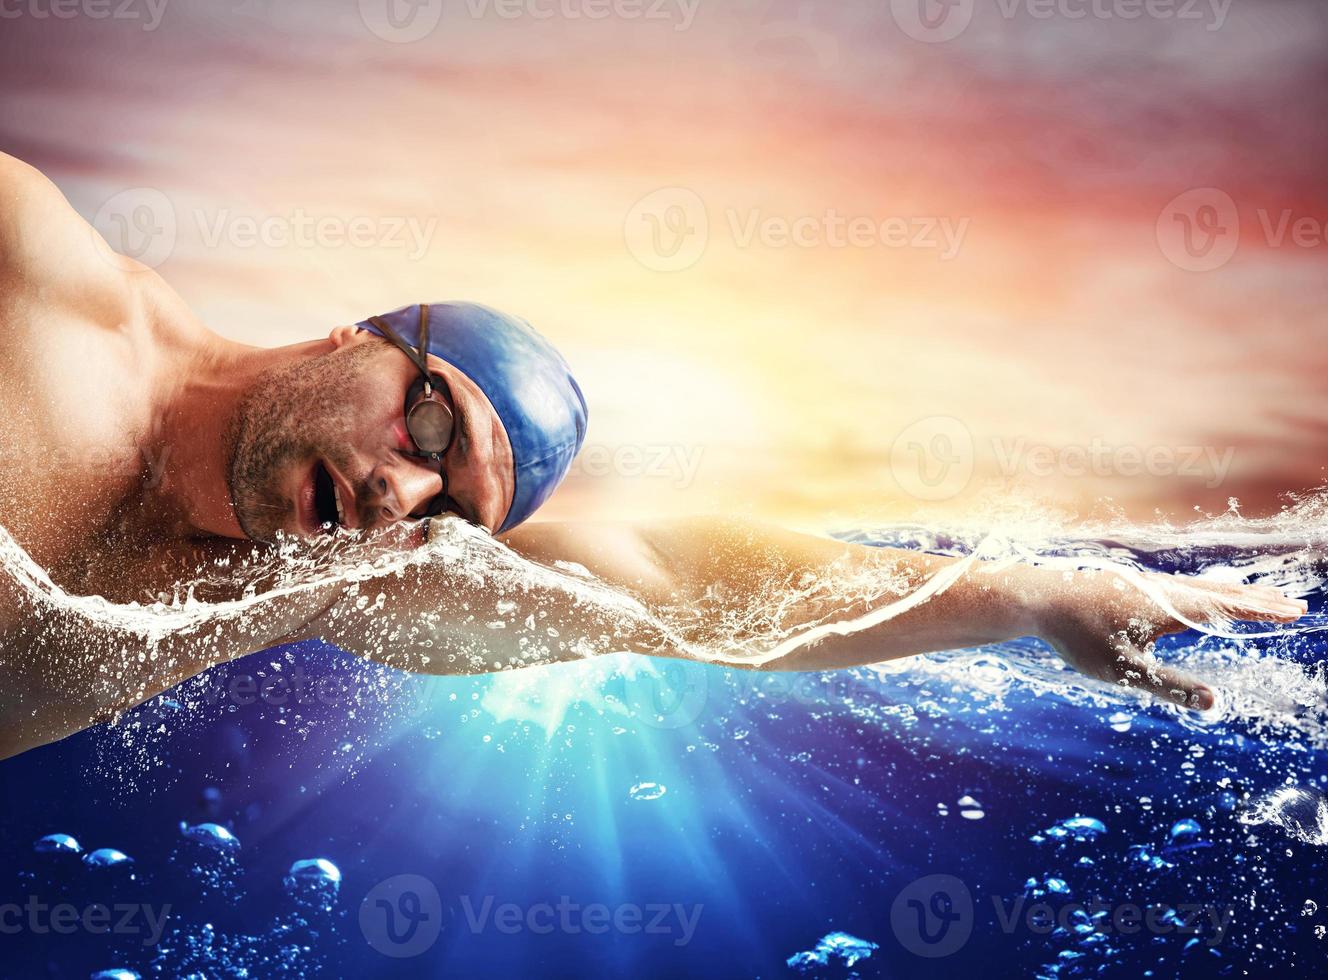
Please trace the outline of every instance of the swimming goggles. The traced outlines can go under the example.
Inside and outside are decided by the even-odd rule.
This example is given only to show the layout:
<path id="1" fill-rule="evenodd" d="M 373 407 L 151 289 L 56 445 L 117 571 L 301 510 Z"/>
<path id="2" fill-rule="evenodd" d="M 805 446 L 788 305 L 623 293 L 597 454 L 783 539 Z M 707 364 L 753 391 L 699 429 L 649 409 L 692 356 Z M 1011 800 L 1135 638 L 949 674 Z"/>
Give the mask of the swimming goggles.
<path id="1" fill-rule="evenodd" d="M 379 316 L 370 317 L 368 321 L 409 358 L 420 374 L 408 390 L 404 406 L 406 430 L 414 446 L 414 450 L 402 450 L 408 455 L 437 462 L 443 489 L 430 503 L 425 516 L 436 516 L 444 511 L 448 502 L 447 491 L 447 474 L 443 459 L 453 441 L 457 426 L 453 399 L 446 382 L 440 375 L 430 373 L 424 353 L 429 345 L 429 316 L 427 304 L 420 304 L 419 350 L 405 341 L 385 319 Z"/>

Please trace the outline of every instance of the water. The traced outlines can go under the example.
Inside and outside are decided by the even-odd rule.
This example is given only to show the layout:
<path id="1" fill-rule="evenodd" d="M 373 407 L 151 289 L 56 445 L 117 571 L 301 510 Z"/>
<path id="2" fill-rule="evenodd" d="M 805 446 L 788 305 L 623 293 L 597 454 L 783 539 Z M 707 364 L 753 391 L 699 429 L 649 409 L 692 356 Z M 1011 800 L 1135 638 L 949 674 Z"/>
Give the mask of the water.
<path id="1" fill-rule="evenodd" d="M 1223 515 L 1188 530 L 1118 525 L 1067 530 L 1007 521 L 999 534 L 898 527 L 854 531 L 846 538 L 958 554 L 1050 556 L 1278 584 L 1313 600 L 1300 629 L 1169 636 L 1161 653 L 1221 687 L 1219 707 L 1202 718 L 1105 685 L 1084 685 L 1039 643 L 1024 641 L 840 672 L 792 675 L 618 655 L 494 677 L 414 678 L 315 643 L 276 649 L 216 668 L 100 728 L 0 764 L 0 787 L 9 805 L 0 835 L 0 902 L 136 907 L 135 931 L 79 928 L 55 942 L 31 923 L 3 940 L 0 975 L 283 976 L 555 975 L 934 976 L 937 970 L 1048 976 L 1318 975 L 1328 949 L 1323 852 L 1328 836 L 1320 497 L 1266 521 Z M 797 639 L 785 613 L 808 596 L 855 598 L 888 590 L 889 581 L 790 582 L 744 602 L 722 633 L 697 630 L 697 610 L 648 610 L 570 567 L 534 570 L 450 529 L 421 555 L 374 555 L 340 543 L 237 571 L 256 582 L 249 599 L 209 603 L 205 583 L 133 608 L 62 596 L 2 537 L 5 565 L 43 601 L 76 606 L 90 619 L 162 644 L 178 629 L 200 634 L 284 596 L 350 580 L 373 610 L 376 577 L 444 559 L 494 588 L 494 604 L 474 614 L 541 645 L 600 641 L 552 629 L 506 592 L 518 581 L 574 591 L 624 624 L 651 621 L 708 658 L 752 659 Z M 947 922 L 942 960 L 915 954 Z"/>

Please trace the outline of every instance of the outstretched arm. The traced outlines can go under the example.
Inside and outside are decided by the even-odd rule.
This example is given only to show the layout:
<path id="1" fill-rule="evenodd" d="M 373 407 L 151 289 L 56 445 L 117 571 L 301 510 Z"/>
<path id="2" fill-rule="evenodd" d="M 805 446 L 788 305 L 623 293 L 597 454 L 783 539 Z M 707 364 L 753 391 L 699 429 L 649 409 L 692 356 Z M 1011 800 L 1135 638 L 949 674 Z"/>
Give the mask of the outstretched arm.
<path id="1" fill-rule="evenodd" d="M 1026 635 L 1042 636 L 1073 667 L 1091 676 L 1145 689 L 1191 708 L 1210 707 L 1213 693 L 1198 680 L 1157 664 L 1148 652 L 1155 638 L 1186 626 L 1235 619 L 1290 623 L 1305 612 L 1305 604 L 1268 588 L 1212 585 L 1164 575 L 1129 582 L 1113 571 L 1096 573 L 942 558 L 911 551 L 867 548 L 748 522 L 710 519 L 650 524 L 532 524 L 506 535 L 504 547 L 478 530 L 442 521 L 429 548 L 370 553 L 354 570 L 258 593 L 245 602 L 193 603 L 158 610 L 115 606 L 95 597 L 69 596 L 40 578 L 0 583 L 0 604 L 20 625 L 8 630 L 0 661 L 11 683 L 0 695 L 0 759 L 105 720 L 212 665 L 287 641 L 316 637 L 400 669 L 437 674 L 490 672 L 623 651 L 698 659 L 767 670 L 819 670 L 880 662 L 929 651 L 976 646 Z"/>
<path id="2" fill-rule="evenodd" d="M 622 650 L 704 659 L 769 670 L 819 670 L 868 664 L 931 651 L 970 647 L 1031 635 L 1045 639 L 1070 665 L 1090 676 L 1152 691 L 1169 700 L 1201 709 L 1212 706 L 1213 694 L 1201 681 L 1155 663 L 1149 650 L 1159 636 L 1185 629 L 1187 624 L 1245 620 L 1292 622 L 1305 612 L 1305 604 L 1270 588 L 1214 585 L 1167 575 L 1129 582 L 1116 572 L 1067 571 L 1024 564 L 945 558 L 904 550 L 864 547 L 745 521 L 699 519 L 651 524 L 531 524 L 507 534 L 503 543 L 531 563 L 495 569 L 493 556 L 439 577 L 439 564 L 421 565 L 376 603 L 372 617 L 356 615 L 339 603 L 314 625 L 314 632 L 340 645 L 407 669 L 444 673 L 499 670 Z M 593 580 L 573 573 L 566 562 L 588 570 Z M 474 564 L 490 569 L 477 577 Z"/>

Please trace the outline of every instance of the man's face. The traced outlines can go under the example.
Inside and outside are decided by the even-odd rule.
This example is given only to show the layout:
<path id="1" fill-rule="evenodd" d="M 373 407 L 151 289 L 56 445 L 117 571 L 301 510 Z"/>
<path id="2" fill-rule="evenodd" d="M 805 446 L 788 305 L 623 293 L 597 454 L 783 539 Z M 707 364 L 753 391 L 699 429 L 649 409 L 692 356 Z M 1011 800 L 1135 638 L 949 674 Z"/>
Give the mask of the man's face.
<path id="1" fill-rule="evenodd" d="M 407 391 L 420 374 L 407 357 L 387 341 L 365 332 L 338 331 L 333 350 L 274 368 L 259 376 L 237 410 L 231 424 L 229 488 L 239 524 L 251 539 L 271 542 L 279 531 L 307 538 L 337 528 L 379 528 L 404 519 L 424 516 L 443 489 L 437 461 L 407 455 L 415 448 L 406 430 L 404 410 Z M 513 456 L 507 434 L 487 398 L 463 372 L 430 355 L 430 370 L 446 379 L 451 392 L 455 419 L 454 437 L 442 462 L 448 475 L 446 509 L 493 531 L 507 515 L 514 489 Z"/>

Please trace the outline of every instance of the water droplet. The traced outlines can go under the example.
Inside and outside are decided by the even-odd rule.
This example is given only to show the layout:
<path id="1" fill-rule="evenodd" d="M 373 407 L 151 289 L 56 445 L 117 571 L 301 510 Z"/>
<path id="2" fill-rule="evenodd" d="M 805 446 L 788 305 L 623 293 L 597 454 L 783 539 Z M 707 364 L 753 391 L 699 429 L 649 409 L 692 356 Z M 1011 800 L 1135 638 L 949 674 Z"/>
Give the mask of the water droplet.
<path id="1" fill-rule="evenodd" d="M 1112 729 L 1118 732 L 1126 732 L 1130 730 L 1132 723 L 1132 716 L 1125 712 L 1116 712 L 1109 716 L 1108 721 Z"/>
<path id="2" fill-rule="evenodd" d="M 1024 894 L 1031 897 L 1038 898 L 1050 893 L 1065 895 L 1070 894 L 1070 887 L 1065 880 L 1052 876 L 1047 876 L 1041 882 L 1035 877 L 1028 878 L 1024 884 Z"/>
<path id="3" fill-rule="evenodd" d="M 984 818 L 985 814 L 981 804 L 970 795 L 966 795 L 957 800 L 957 805 L 961 807 L 960 814 L 963 818 L 970 820 L 979 820 Z"/>
<path id="4" fill-rule="evenodd" d="M 1318 912 L 1318 904 L 1313 899 L 1306 899 L 1301 912 L 1302 915 L 1307 917 L 1312 916 Z"/>
<path id="5" fill-rule="evenodd" d="M 1063 820 L 1046 829 L 1043 833 L 1044 837 L 1059 841 L 1070 839 L 1081 842 L 1093 840 L 1108 830 L 1102 821 L 1091 817 L 1078 816 Z M 1037 843 L 1040 835 L 1035 835 L 1030 839 Z"/>
<path id="6" fill-rule="evenodd" d="M 133 859 L 122 852 L 113 848 L 100 848 L 86 854 L 83 858 L 83 862 L 90 867 L 105 868 L 120 866 L 132 863 Z"/>
<path id="7" fill-rule="evenodd" d="M 1131 845 L 1128 851 L 1132 859 L 1144 864 L 1153 870 L 1158 871 L 1174 867 L 1175 865 L 1158 855 L 1153 854 L 1147 845 Z"/>
<path id="8" fill-rule="evenodd" d="M 666 786 L 653 782 L 643 782 L 632 786 L 628 793 L 631 799 L 644 801 L 657 799 L 666 794 Z"/>
<path id="9" fill-rule="evenodd" d="M 869 958 L 879 945 L 837 930 L 826 935 L 818 941 L 813 949 L 799 952 L 788 958 L 787 965 L 800 973 L 818 975 L 823 967 L 830 966 L 832 959 L 838 961 L 846 969 L 850 969 L 860 960 Z"/>
<path id="10" fill-rule="evenodd" d="M 82 848 L 76 839 L 69 835 L 60 833 L 55 833 L 40 838 L 33 845 L 33 852 L 47 854 L 78 854 L 82 852 Z"/>
<path id="11" fill-rule="evenodd" d="M 220 850 L 231 850 L 239 848 L 240 842 L 228 828 L 215 823 L 203 823 L 192 825 L 181 823 L 181 832 L 184 837 L 197 843 Z"/>
<path id="12" fill-rule="evenodd" d="M 339 884 L 342 879 L 342 875 L 338 867 L 332 862 L 323 858 L 297 860 L 293 863 L 288 872 L 288 877 L 293 879 L 297 882 L 325 882 Z"/>
<path id="13" fill-rule="evenodd" d="M 330 911 L 336 902 L 342 878 L 339 868 L 332 861 L 322 858 L 296 860 L 291 866 L 283 882 L 286 892 L 300 905 L 306 908 L 317 908 L 325 912 Z"/>
<path id="14" fill-rule="evenodd" d="M 1176 822 L 1171 828 L 1169 833 L 1169 837 L 1174 840 L 1180 837 L 1196 835 L 1200 833 L 1202 829 L 1200 825 L 1192 819 L 1187 818 Z"/>
<path id="15" fill-rule="evenodd" d="M 101 970 L 91 974 L 90 980 L 141 980 L 141 975 L 133 970 L 118 968 Z"/>

